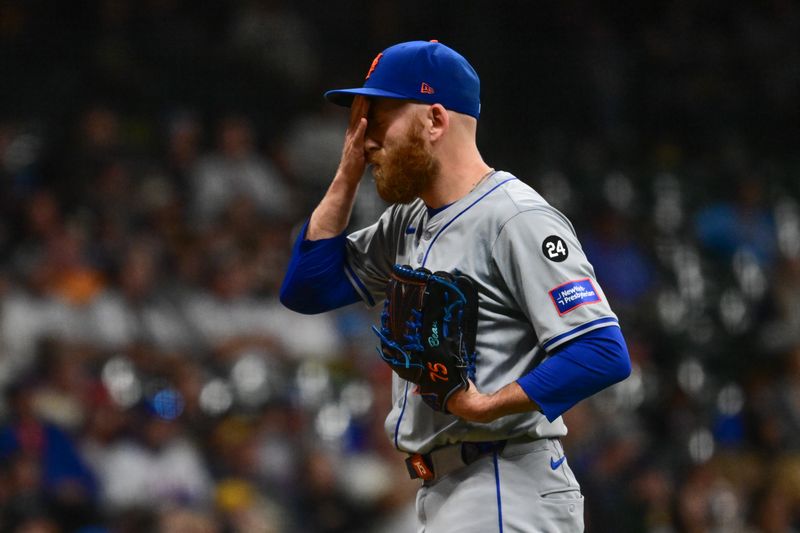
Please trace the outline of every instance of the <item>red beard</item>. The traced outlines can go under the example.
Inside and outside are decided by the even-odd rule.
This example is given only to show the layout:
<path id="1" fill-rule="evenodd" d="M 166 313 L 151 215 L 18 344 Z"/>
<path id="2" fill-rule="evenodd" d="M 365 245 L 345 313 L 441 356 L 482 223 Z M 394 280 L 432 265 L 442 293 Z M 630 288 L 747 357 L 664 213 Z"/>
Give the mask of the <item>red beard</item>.
<path id="1" fill-rule="evenodd" d="M 393 204 L 397 203 L 404 204 L 410 203 L 429 187 L 434 178 L 438 175 L 440 168 L 439 162 L 435 159 L 428 149 L 422 135 L 422 124 L 415 124 L 409 131 L 405 141 L 395 148 L 376 153 L 369 158 L 369 162 L 373 165 L 372 170 L 379 196 L 388 203 Z"/>

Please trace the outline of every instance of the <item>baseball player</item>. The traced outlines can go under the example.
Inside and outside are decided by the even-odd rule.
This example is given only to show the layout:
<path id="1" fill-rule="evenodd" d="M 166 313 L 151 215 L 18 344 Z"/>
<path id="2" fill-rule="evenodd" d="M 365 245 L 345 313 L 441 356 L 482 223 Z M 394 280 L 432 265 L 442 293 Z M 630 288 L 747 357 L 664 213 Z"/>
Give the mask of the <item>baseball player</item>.
<path id="1" fill-rule="evenodd" d="M 281 292 L 283 305 L 302 313 L 319 313 L 362 300 L 371 306 L 383 300 L 393 272 L 422 268 L 469 277 L 478 291 L 476 350 L 464 385 L 444 399 L 441 410 L 435 410 L 413 384 L 393 375 L 393 407 L 385 422 L 386 433 L 397 450 L 405 454 L 410 476 L 422 479 L 416 504 L 422 532 L 570 532 L 583 530 L 583 496 L 558 440 L 568 432 L 560 415 L 579 401 L 630 375 L 630 360 L 620 328 L 570 222 L 530 187 L 509 173 L 489 167 L 476 147 L 476 128 L 481 109 L 479 76 L 463 56 L 437 41 L 414 41 L 390 46 L 373 60 L 362 87 L 326 92 L 326 99 L 352 108 L 340 164 L 327 192 L 298 236 Z M 350 234 L 344 234 L 365 165 L 370 165 L 379 194 L 391 205 L 373 225 Z"/>

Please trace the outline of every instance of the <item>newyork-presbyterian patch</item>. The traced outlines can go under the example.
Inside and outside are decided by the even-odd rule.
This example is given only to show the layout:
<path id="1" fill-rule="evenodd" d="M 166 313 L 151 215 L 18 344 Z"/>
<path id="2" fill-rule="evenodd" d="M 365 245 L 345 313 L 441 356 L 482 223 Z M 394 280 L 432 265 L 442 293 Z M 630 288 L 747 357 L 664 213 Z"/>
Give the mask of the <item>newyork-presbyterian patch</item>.
<path id="1" fill-rule="evenodd" d="M 599 302 L 601 299 L 590 278 L 585 278 L 580 280 L 575 280 L 564 283 L 549 291 L 549 294 L 558 311 L 559 315 L 563 315 L 581 306 Z"/>

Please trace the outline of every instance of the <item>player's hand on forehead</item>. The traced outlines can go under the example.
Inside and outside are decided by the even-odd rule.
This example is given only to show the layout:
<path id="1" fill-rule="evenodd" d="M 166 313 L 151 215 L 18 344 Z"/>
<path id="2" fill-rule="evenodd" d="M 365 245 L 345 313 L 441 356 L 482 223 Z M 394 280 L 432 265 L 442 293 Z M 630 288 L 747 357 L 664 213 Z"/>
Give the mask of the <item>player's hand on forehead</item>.
<path id="1" fill-rule="evenodd" d="M 354 97 L 351 108 L 349 128 L 352 130 L 357 128 L 361 118 L 368 118 L 368 114 L 370 106 L 370 102 L 366 97 L 358 95 Z"/>
<path id="2" fill-rule="evenodd" d="M 350 118 L 343 145 L 342 156 L 337 174 L 351 183 L 356 183 L 360 180 L 365 168 L 365 159 L 364 146 L 367 123 L 366 117 L 369 107 L 369 101 L 361 96 L 356 96 L 352 102 Z"/>
<path id="3" fill-rule="evenodd" d="M 367 115 L 369 110 L 370 104 L 369 100 L 362 96 L 356 96 L 353 100 L 345 142 L 345 149 L 350 144 L 363 145 L 363 140 L 367 125 Z"/>

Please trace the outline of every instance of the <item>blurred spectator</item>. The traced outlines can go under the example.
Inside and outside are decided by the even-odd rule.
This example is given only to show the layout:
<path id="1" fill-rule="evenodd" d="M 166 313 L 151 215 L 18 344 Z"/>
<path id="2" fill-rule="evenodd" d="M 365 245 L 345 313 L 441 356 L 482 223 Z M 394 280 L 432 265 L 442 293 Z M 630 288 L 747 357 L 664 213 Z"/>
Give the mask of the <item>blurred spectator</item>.
<path id="1" fill-rule="evenodd" d="M 107 453 L 119 440 L 130 423 L 129 418 L 129 413 L 115 403 L 103 386 L 99 385 L 91 388 L 91 397 L 86 404 L 89 408 L 86 422 L 84 426 L 81 447 L 84 456 L 94 472 L 98 472 L 106 458 Z"/>
<path id="2" fill-rule="evenodd" d="M 35 386 L 30 382 L 16 382 L 6 390 L 6 396 L 10 411 L 9 422 L 0 428 L 0 462 L 8 471 L 12 490 L 2 508 L 5 521 L 12 523 L 24 523 L 27 517 L 42 516 L 51 518 L 65 527 L 75 527 L 91 523 L 95 508 L 93 504 L 98 492 L 94 476 L 80 456 L 71 438 L 55 425 L 43 421 L 36 412 L 34 406 Z"/>
<path id="3" fill-rule="evenodd" d="M 175 295 L 162 285 L 159 278 L 161 258 L 157 243 L 142 238 L 129 242 L 118 261 L 115 283 L 97 297 L 92 303 L 87 318 L 92 326 L 89 335 L 94 345 L 107 349 L 121 349 L 129 345 L 140 343 L 151 345 L 166 352 L 170 352 L 192 347 L 194 343 L 187 323 L 183 320 Z"/>
<path id="4" fill-rule="evenodd" d="M 586 504 L 591 518 L 587 528 L 603 527 L 602 524 L 613 523 L 622 530 L 634 531 L 644 526 L 640 514 L 631 512 L 632 506 L 630 499 L 635 495 L 624 487 L 632 481 L 644 450 L 643 436 L 637 428 L 629 427 L 625 419 L 607 421 L 608 425 L 602 431 L 600 439 L 595 442 L 596 450 L 602 450 L 601 454 L 594 451 L 587 459 L 590 463 L 577 465 L 578 471 L 583 473 L 581 484 L 589 494 L 595 494 L 594 500 L 587 500 Z M 605 492 L 599 487 L 606 487 Z"/>
<path id="5" fill-rule="evenodd" d="M 762 179 L 757 174 L 738 180 L 733 189 L 735 196 L 732 201 L 717 202 L 700 210 L 695 217 L 697 236 L 703 246 L 723 260 L 728 261 L 732 259 L 737 251 L 745 251 L 755 256 L 763 266 L 769 268 L 775 263 L 777 250 L 776 230 L 772 214 L 764 204 Z"/>
<path id="6" fill-rule="evenodd" d="M 192 174 L 190 185 L 192 192 L 192 211 L 197 223 L 206 226 L 217 220 L 231 202 L 244 200 L 253 203 L 260 215 L 274 217 L 286 217 L 293 212 L 291 195 L 276 167 L 269 161 L 256 153 L 254 149 L 255 140 L 252 125 L 245 117 L 237 115 L 228 115 L 220 121 L 217 131 L 217 152 L 200 158 Z"/>
<path id="7" fill-rule="evenodd" d="M 776 268 L 776 273 L 768 299 L 771 305 L 771 313 L 768 320 L 765 320 L 760 336 L 760 341 L 770 352 L 778 352 L 790 350 L 795 345 L 800 345 L 800 258 L 787 258 L 779 262 Z"/>
<path id="8" fill-rule="evenodd" d="M 277 533 L 293 530 L 290 525 L 291 521 L 286 509 L 265 498 L 252 483 L 239 479 L 223 479 L 218 485 L 216 497 L 218 510 L 222 513 L 226 524 L 234 533 Z"/>
<path id="9" fill-rule="evenodd" d="M 150 404 L 143 406 L 133 435 L 119 437 L 99 455 L 94 458 L 100 482 L 102 500 L 111 510 L 118 511 L 134 508 L 163 508 L 170 505 L 207 505 L 211 500 L 213 488 L 211 476 L 199 451 L 191 440 L 186 437 L 181 420 L 170 420 L 162 418 Z"/>
<path id="10" fill-rule="evenodd" d="M 333 460 L 322 451 L 316 450 L 309 453 L 301 470 L 306 481 L 303 490 L 296 503 L 298 507 L 297 514 L 300 520 L 301 529 L 323 533 L 353 533 L 364 531 L 371 519 L 365 509 L 358 509 L 355 505 L 338 486 L 338 480 Z"/>
<path id="11" fill-rule="evenodd" d="M 759 432 L 762 439 L 762 445 L 772 450 L 784 450 L 800 453 L 800 403 L 798 399 L 800 395 L 800 344 L 794 346 L 786 355 L 783 361 L 782 370 L 777 378 L 767 387 L 760 388 L 758 396 L 754 397 L 759 416 Z"/>
<path id="12" fill-rule="evenodd" d="M 89 362 L 94 355 L 92 351 L 78 346 L 47 339 L 40 344 L 37 365 L 37 373 L 42 379 L 35 389 L 32 399 L 35 412 L 45 421 L 55 424 L 60 428 L 74 434 L 81 430 L 88 416 L 87 407 L 96 384 L 88 370 Z"/>
<path id="13" fill-rule="evenodd" d="M 58 533 L 63 531 L 59 524 L 53 519 L 45 517 L 32 517 L 34 518 L 27 519 L 17 526 L 14 532 L 17 533 Z"/>
<path id="14" fill-rule="evenodd" d="M 774 485 L 770 485 L 756 495 L 752 511 L 754 530 L 760 533 L 794 533 L 798 531 L 797 524 L 798 518 L 797 507 L 793 505 L 791 500 L 784 490 Z"/>
<path id="15" fill-rule="evenodd" d="M 27 290 L 10 290 L 3 298 L 2 305 L 3 311 L 0 329 L 13 372 L 21 372 L 32 364 L 34 351 L 42 339 L 50 337 L 75 341 L 84 340 L 87 334 L 85 316 L 88 306 L 103 289 L 106 283 L 103 274 L 92 266 L 86 256 L 86 237 L 76 230 L 60 227 L 58 233 L 52 235 L 44 242 L 36 242 L 27 253 L 18 258 L 20 271 Z"/>
<path id="16" fill-rule="evenodd" d="M 119 112 L 102 102 L 92 102 L 82 110 L 77 126 L 77 131 L 73 132 L 68 147 L 58 147 L 66 150 L 61 166 L 58 170 L 59 179 L 52 178 L 51 182 L 60 199 L 70 207 L 80 205 L 87 200 L 85 195 L 91 192 L 92 183 L 105 166 L 119 162 L 124 147 L 121 129 Z"/>
<path id="17" fill-rule="evenodd" d="M 217 533 L 223 530 L 221 526 L 212 516 L 204 513 L 181 508 L 163 510 L 159 517 L 159 522 L 158 531 L 164 533 Z"/>
<path id="18" fill-rule="evenodd" d="M 299 316 L 283 308 L 276 299 L 255 299 L 252 294 L 256 266 L 251 259 L 234 250 L 226 250 L 209 259 L 212 263 L 208 278 L 208 290 L 187 295 L 184 305 L 185 313 L 193 330 L 201 333 L 207 345 L 223 358 L 232 358 L 248 348 L 255 348 L 267 352 L 273 356 L 281 354 L 297 357 L 329 358 L 336 355 L 341 346 L 341 340 L 331 317 L 322 320 L 318 317 Z M 305 324 L 309 328 L 300 336 L 296 332 Z"/>
<path id="19" fill-rule="evenodd" d="M 305 196 L 309 202 L 306 212 L 314 207 L 329 185 L 335 173 L 341 153 L 341 138 L 347 126 L 347 114 L 330 106 L 324 105 L 318 109 L 295 118 L 289 127 L 285 137 L 283 151 L 290 174 L 304 187 L 308 188 Z"/>
<path id="20" fill-rule="evenodd" d="M 67 230 L 56 239 L 50 240 L 47 244 L 47 248 L 39 266 L 43 269 L 41 273 L 43 277 L 44 288 L 51 297 L 62 302 L 72 310 L 77 310 L 82 308 L 96 297 L 105 285 L 104 276 L 90 262 L 87 256 L 87 236 L 77 228 L 67 228 Z"/>
<path id="21" fill-rule="evenodd" d="M 622 213 L 610 207 L 599 209 L 594 213 L 588 234 L 581 234 L 584 252 L 593 264 L 598 280 L 611 301 L 618 307 L 634 311 L 647 295 L 652 294 L 655 283 L 656 267 L 633 236 L 629 234 L 631 226 Z"/>
<path id="22" fill-rule="evenodd" d="M 198 118 L 188 111 L 177 111 L 168 121 L 166 125 L 166 144 L 164 158 L 168 170 L 179 191 L 185 195 L 188 191 L 191 174 L 201 153 L 201 148 L 200 144 L 202 140 L 203 128 Z"/>
<path id="23" fill-rule="evenodd" d="M 281 0 L 246 0 L 240 4 L 233 14 L 230 32 L 232 44 L 239 49 L 239 54 L 249 58 L 263 70 L 267 77 L 276 79 L 286 86 L 302 90 L 315 85 L 318 67 L 317 51 L 314 46 L 314 32 L 305 19 L 294 10 L 292 3 Z"/>

